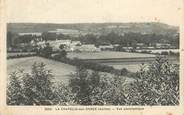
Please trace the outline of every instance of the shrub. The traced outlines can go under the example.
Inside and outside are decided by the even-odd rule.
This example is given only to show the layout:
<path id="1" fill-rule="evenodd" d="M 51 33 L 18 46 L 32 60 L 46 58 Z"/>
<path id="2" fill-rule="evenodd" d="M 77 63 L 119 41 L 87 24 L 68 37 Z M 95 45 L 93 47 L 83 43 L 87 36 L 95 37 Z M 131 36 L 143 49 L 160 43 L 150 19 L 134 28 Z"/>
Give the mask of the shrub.
<path id="1" fill-rule="evenodd" d="M 65 105 L 70 101 L 68 101 L 70 97 L 70 92 L 68 88 L 66 86 L 59 83 L 60 84 L 55 84 L 52 82 L 53 76 L 51 73 L 51 71 L 46 69 L 44 64 L 42 63 L 38 63 L 40 64 L 35 63 L 32 67 L 32 73 L 30 74 L 22 72 L 12 73 L 10 76 L 10 81 L 7 88 L 7 104 L 10 105 Z"/>
<path id="2" fill-rule="evenodd" d="M 21 84 L 21 80 L 19 75 L 17 74 L 19 73 L 14 72 L 10 74 L 10 79 L 9 77 L 10 81 L 8 82 L 7 91 L 7 104 L 12 105 L 19 105 L 24 104 L 24 98 L 25 100 L 23 93 L 23 86 Z"/>
<path id="3" fill-rule="evenodd" d="M 123 93 L 124 89 L 123 86 L 124 82 L 124 78 L 118 76 L 114 77 L 115 78 L 100 75 L 99 73 L 95 71 L 90 74 L 86 69 L 80 67 L 78 68 L 76 73 L 72 75 L 69 85 L 72 89 L 72 93 L 73 93 L 76 95 L 74 99 L 77 104 L 84 105 L 124 105 L 126 101 L 125 101 L 126 99 Z"/>
<path id="4" fill-rule="evenodd" d="M 59 51 L 59 53 L 57 53 L 54 57 L 55 60 L 59 60 L 63 61 L 63 59 L 66 59 L 67 53 L 65 50 L 61 50 L 63 51 Z"/>
<path id="5" fill-rule="evenodd" d="M 55 97 L 53 101 L 54 102 L 53 105 L 76 105 L 76 103 L 74 101 L 74 97 L 75 95 L 71 92 L 71 88 L 61 82 L 56 82 L 53 86 L 53 91 L 55 95 Z"/>
<path id="6" fill-rule="evenodd" d="M 34 63 L 32 67 L 32 71 L 31 75 L 27 74 L 23 79 L 24 93 L 26 97 L 26 99 L 25 104 L 28 105 L 35 105 L 33 104 L 40 105 L 51 105 L 52 103 L 53 98 L 54 100 L 54 95 L 52 91 L 52 81 L 51 81 L 53 76 L 52 75 L 50 71 L 45 69 L 45 65 L 42 63 L 38 64 Z"/>
<path id="7" fill-rule="evenodd" d="M 48 44 L 47 42 L 45 47 L 40 49 L 37 53 L 42 56 L 47 58 L 51 57 L 53 50 L 51 46 L 50 47 L 49 42 Z"/>
<path id="8" fill-rule="evenodd" d="M 161 54 L 162 55 L 168 55 L 170 54 L 166 51 L 162 51 Z"/>
<path id="9" fill-rule="evenodd" d="M 142 70 L 137 73 L 138 76 L 135 82 L 129 85 L 129 91 L 127 103 L 129 105 L 178 105 L 179 103 L 179 70 L 178 66 L 171 64 L 168 63 L 168 59 L 161 57 L 157 57 L 155 61 L 155 62 L 150 65 L 148 70 Z"/>
<path id="10" fill-rule="evenodd" d="M 127 75 L 128 74 L 128 70 L 126 68 L 122 68 L 120 71 L 121 73 L 121 75 Z"/>
<path id="11" fill-rule="evenodd" d="M 76 74 L 73 74 L 71 79 L 70 80 L 69 86 L 72 88 L 72 93 L 76 94 L 75 98 L 74 99 L 77 104 L 84 105 L 90 105 L 92 104 L 92 100 L 90 98 L 91 94 L 93 90 L 99 82 L 99 74 L 96 72 L 92 73 L 92 75 L 90 76 L 87 70 L 81 67 L 79 67 L 76 72 Z"/>

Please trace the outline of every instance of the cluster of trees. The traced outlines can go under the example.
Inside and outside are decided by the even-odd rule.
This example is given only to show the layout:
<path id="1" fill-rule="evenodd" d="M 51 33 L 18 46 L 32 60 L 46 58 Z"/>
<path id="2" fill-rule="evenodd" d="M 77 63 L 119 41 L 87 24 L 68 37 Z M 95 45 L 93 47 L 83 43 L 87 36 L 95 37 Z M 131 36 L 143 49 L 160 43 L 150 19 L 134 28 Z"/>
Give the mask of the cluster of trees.
<path id="1" fill-rule="evenodd" d="M 13 72 L 10 76 L 10 82 L 8 83 L 7 92 L 7 104 L 10 105 L 55 105 L 61 103 L 65 103 L 62 101 L 67 100 L 68 96 L 67 98 L 61 97 L 63 96 L 67 96 L 62 94 L 63 93 L 65 92 L 64 89 L 64 84 L 63 87 L 56 88 L 56 87 L 61 86 L 58 82 L 57 86 L 53 81 L 53 76 L 51 72 L 51 71 L 46 69 L 44 64 L 42 63 L 34 63 L 32 67 L 32 71 L 31 74 L 27 73 L 25 73 L 22 71 L 17 72 Z M 62 91 L 60 92 L 59 88 L 62 88 Z M 62 95 L 58 95 L 58 93 L 62 93 L 61 94 Z M 67 93 L 67 88 L 66 91 Z"/>
<path id="2" fill-rule="evenodd" d="M 53 53 L 53 49 L 50 45 L 49 43 L 44 44 L 47 45 L 45 47 L 37 49 L 37 52 L 36 50 L 37 55 L 39 55 L 47 58 L 51 57 L 52 53 Z"/>
<path id="3" fill-rule="evenodd" d="M 156 33 L 151 34 L 133 33 L 131 32 L 123 34 L 125 35 L 120 35 L 114 32 L 111 32 L 105 35 L 99 35 L 89 34 L 82 36 L 77 37 L 79 38 L 75 38 L 75 40 L 78 40 L 84 43 L 91 44 L 95 44 L 97 46 L 107 44 L 120 44 L 122 46 L 136 46 L 136 43 L 143 43 L 147 46 L 154 46 L 156 42 L 157 43 L 169 43 L 174 46 L 179 47 L 179 34 L 175 35 L 171 35 L 169 34 L 165 35 L 159 34 L 154 34 Z M 71 39 L 70 37 L 69 39 Z"/>
<path id="4" fill-rule="evenodd" d="M 141 68 L 141 70 L 136 73 L 135 79 L 131 82 L 125 82 L 127 78 L 120 76 L 102 76 L 99 72 L 95 71 L 89 71 L 82 67 L 78 67 L 75 73 L 72 74 L 69 81 L 69 84 L 65 85 L 60 82 L 53 82 L 53 75 L 50 70 L 46 70 L 44 63 L 38 63 L 33 65 L 31 74 L 22 72 L 15 72 L 11 74 L 9 80 L 7 90 L 7 104 L 10 105 L 179 105 L 179 69 L 178 65 L 169 64 L 167 59 L 161 57 L 157 57 L 154 63 L 150 65 L 148 69 Z"/>
<path id="5" fill-rule="evenodd" d="M 15 47 L 17 45 L 15 44 L 22 43 L 29 43 L 33 40 L 35 40 L 35 38 L 41 39 L 41 36 L 31 35 L 21 35 L 21 36 L 16 33 L 14 33 L 10 31 L 8 31 L 7 34 L 7 46 Z"/>
<path id="6" fill-rule="evenodd" d="M 179 47 L 179 34 L 174 35 L 172 34 L 157 34 L 153 33 L 151 34 L 133 33 L 131 32 L 123 34 L 125 35 L 120 35 L 114 32 L 111 32 L 107 34 L 103 35 L 95 35 L 93 34 L 81 35 L 77 37 L 73 37 L 68 35 L 59 34 L 46 32 L 43 32 L 41 36 L 37 37 L 32 35 L 28 35 L 20 36 L 16 35 L 15 33 L 7 32 L 7 42 L 8 46 L 13 44 L 22 43 L 28 43 L 32 40 L 36 38 L 42 38 L 42 40 L 48 40 L 65 39 L 78 40 L 82 42 L 83 43 L 90 44 L 94 44 L 97 46 L 105 44 L 119 44 L 123 46 L 136 46 L 136 43 L 143 43 L 148 46 L 152 45 L 153 47 L 155 43 L 169 43 L 174 46 Z"/>

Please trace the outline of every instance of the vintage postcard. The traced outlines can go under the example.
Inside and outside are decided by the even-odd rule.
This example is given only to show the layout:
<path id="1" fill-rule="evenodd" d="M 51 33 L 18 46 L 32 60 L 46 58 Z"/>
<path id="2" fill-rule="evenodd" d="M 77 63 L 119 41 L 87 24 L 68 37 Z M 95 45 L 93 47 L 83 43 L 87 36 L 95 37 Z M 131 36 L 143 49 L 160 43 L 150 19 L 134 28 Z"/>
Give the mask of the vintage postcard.
<path id="1" fill-rule="evenodd" d="M 1 93 L 0 96 L 0 115 L 13 115 L 68 114 L 105 114 L 109 115 L 113 114 L 140 115 L 184 115 L 184 91 L 183 54 L 184 50 L 183 46 L 184 14 L 183 8 L 184 4 L 184 0 L 0 0 L 0 11 L 0 54 L 0 82 Z"/>

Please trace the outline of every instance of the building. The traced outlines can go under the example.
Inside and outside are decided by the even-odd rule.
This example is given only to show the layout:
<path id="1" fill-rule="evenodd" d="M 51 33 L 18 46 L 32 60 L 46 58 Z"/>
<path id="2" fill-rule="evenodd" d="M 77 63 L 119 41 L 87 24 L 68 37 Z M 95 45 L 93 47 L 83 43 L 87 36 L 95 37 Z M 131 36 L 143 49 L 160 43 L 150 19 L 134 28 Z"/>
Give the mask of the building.
<path id="1" fill-rule="evenodd" d="M 36 36 L 41 36 L 43 34 L 39 32 L 33 32 L 31 33 L 18 33 L 19 36 L 29 35 Z"/>
<path id="2" fill-rule="evenodd" d="M 66 50 L 68 47 L 69 49 L 71 42 L 71 40 L 56 40 L 54 41 L 47 41 L 47 43 L 49 43 L 51 47 L 52 47 L 54 51 L 60 50 L 60 45 L 64 45 Z"/>
<path id="3" fill-rule="evenodd" d="M 71 46 L 79 46 L 83 44 L 79 41 L 72 41 L 70 45 Z"/>
<path id="4" fill-rule="evenodd" d="M 137 43 L 136 46 L 143 47 L 144 45 L 144 43 Z"/>
<path id="5" fill-rule="evenodd" d="M 98 47 L 102 50 L 112 50 L 114 48 L 113 45 L 101 45 Z"/>
<path id="6" fill-rule="evenodd" d="M 42 47 L 40 48 L 44 48 L 46 45 L 46 41 L 39 41 L 41 42 L 37 42 L 37 46 Z"/>
<path id="7" fill-rule="evenodd" d="M 48 40 L 50 41 L 43 41 L 37 42 L 37 44 L 38 46 L 43 48 L 44 47 L 46 46 L 46 43 L 50 43 L 49 44 L 53 49 L 53 51 L 57 51 L 60 50 L 60 45 L 64 45 L 66 49 L 69 49 L 71 42 L 71 40 L 52 40 L 54 41 Z"/>
<path id="8" fill-rule="evenodd" d="M 156 45 L 156 48 L 170 48 L 171 44 L 165 43 L 156 43 L 155 47 Z"/>
<path id="9" fill-rule="evenodd" d="M 84 44 L 84 45 L 72 47 L 71 50 L 71 51 L 75 51 L 88 52 L 93 52 L 102 51 L 93 44 Z"/>

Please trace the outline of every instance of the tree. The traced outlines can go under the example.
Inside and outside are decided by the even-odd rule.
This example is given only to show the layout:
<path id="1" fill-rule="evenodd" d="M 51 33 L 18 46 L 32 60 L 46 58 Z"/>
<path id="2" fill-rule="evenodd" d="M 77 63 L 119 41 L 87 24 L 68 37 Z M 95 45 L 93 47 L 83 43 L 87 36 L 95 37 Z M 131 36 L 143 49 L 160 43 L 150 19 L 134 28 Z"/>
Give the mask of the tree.
<path id="1" fill-rule="evenodd" d="M 58 34 L 54 33 L 49 32 L 51 33 L 47 32 L 43 32 L 41 36 L 42 36 L 43 40 L 47 41 L 50 40 L 56 40 L 57 39 L 57 35 Z"/>
<path id="2" fill-rule="evenodd" d="M 89 83 L 88 74 L 87 70 L 81 67 L 78 67 L 77 72 L 76 70 L 76 74 L 72 75 L 72 79 L 70 79 L 69 85 L 72 89 L 72 93 L 76 94 L 75 98 L 74 99 L 76 103 L 83 105 L 90 105 L 91 103 L 90 97 L 91 89 L 89 84 L 87 83 Z"/>
<path id="3" fill-rule="evenodd" d="M 9 30 L 7 33 L 7 42 L 6 40 L 7 44 L 7 47 L 11 47 L 12 45 L 13 39 L 12 41 L 13 37 L 12 39 L 13 36 L 11 32 Z"/>
<path id="4" fill-rule="evenodd" d="M 32 67 L 32 71 L 31 75 L 25 75 L 27 76 L 23 78 L 24 91 L 26 98 L 26 105 L 35 105 L 33 104 L 40 105 L 52 105 L 54 100 L 55 96 L 52 89 L 52 85 L 53 85 L 52 81 L 53 75 L 52 75 L 50 70 L 45 69 L 45 65 L 42 63 L 39 64 L 35 63 L 34 63 Z"/>
<path id="5" fill-rule="evenodd" d="M 7 89 L 7 104 L 10 105 L 64 105 L 73 104 L 73 95 L 71 92 L 70 88 L 66 85 L 62 84 L 64 83 L 58 82 L 54 83 L 53 80 L 53 75 L 52 75 L 50 70 L 48 70 L 45 68 L 45 64 L 41 63 L 34 63 L 32 67 L 32 73 L 30 74 L 23 71 L 13 72 L 14 73 L 10 74 L 10 77 Z"/>
<path id="6" fill-rule="evenodd" d="M 87 44 L 96 44 L 97 42 L 97 36 L 96 36 L 93 34 L 88 34 L 83 37 L 83 42 Z"/>
<path id="7" fill-rule="evenodd" d="M 179 66 L 175 65 L 169 63 L 167 58 L 161 57 L 157 57 L 154 63 L 149 66 L 148 69 L 149 70 L 141 69 L 141 71 L 137 73 L 137 77 L 136 82 L 133 83 L 128 86 L 130 87 L 129 90 L 128 97 L 127 99 L 128 105 L 178 105 L 179 103 Z"/>
<path id="8" fill-rule="evenodd" d="M 42 49 L 41 50 L 41 55 L 48 58 L 51 56 L 53 50 L 52 49 L 52 48 L 49 43 L 46 43 L 46 46 Z"/>
<path id="9" fill-rule="evenodd" d="M 66 45 L 62 44 L 58 47 L 62 50 L 66 47 L 64 46 Z"/>
<path id="10" fill-rule="evenodd" d="M 74 99 L 77 104 L 84 105 L 125 105 L 126 101 L 126 98 L 124 94 L 124 88 L 125 80 L 123 77 L 119 76 L 115 76 L 111 77 L 105 76 L 100 75 L 99 72 L 95 71 L 92 71 L 90 74 L 86 69 L 82 68 L 78 68 L 80 69 L 77 69 L 76 73 L 72 75 L 69 85 L 73 91 L 71 92 L 75 94 L 75 98 Z"/>
<path id="11" fill-rule="evenodd" d="M 60 50 L 60 51 L 53 57 L 58 60 L 65 59 L 66 59 L 67 53 L 65 49 L 64 50 L 65 46 L 66 45 L 62 44 L 59 46 Z"/>
<path id="12" fill-rule="evenodd" d="M 17 34 L 10 31 L 8 31 L 7 34 L 7 45 L 8 49 L 10 47 L 16 46 L 15 45 L 17 42 L 18 38 L 19 38 Z"/>
<path id="13" fill-rule="evenodd" d="M 19 105 L 24 104 L 25 98 L 25 96 L 23 94 L 23 85 L 22 87 L 20 76 L 19 77 L 18 73 L 14 72 L 11 74 L 10 75 L 9 81 L 10 80 L 8 84 L 7 91 L 7 104 L 10 105 Z"/>

